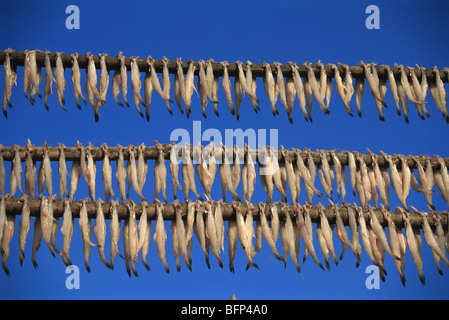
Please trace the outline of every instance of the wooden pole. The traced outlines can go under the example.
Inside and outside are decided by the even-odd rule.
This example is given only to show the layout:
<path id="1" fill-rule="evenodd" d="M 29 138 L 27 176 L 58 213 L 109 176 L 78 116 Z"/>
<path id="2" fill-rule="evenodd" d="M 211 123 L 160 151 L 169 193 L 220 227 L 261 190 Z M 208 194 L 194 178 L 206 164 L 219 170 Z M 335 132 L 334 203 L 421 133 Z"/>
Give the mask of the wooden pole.
<path id="1" fill-rule="evenodd" d="M 12 63 L 18 66 L 24 66 L 25 51 L 13 51 L 10 55 Z M 119 70 L 120 64 L 116 56 L 110 55 L 105 60 L 108 70 Z M 253 77 L 264 77 L 264 70 L 262 64 L 252 64 L 251 69 Z M 356 66 L 350 66 L 350 70 L 354 78 L 365 78 L 362 66 L 354 65 Z M 72 68 L 71 54 L 61 54 L 61 56 L 64 68 Z M 223 66 L 218 62 L 212 62 L 213 72 L 220 77 L 223 73 Z M 145 58 L 136 60 L 139 68 L 140 72 L 144 72 L 148 70 L 148 65 Z M 87 59 L 86 55 L 79 55 L 78 60 L 79 66 L 82 70 L 87 68 Z M 38 66 L 44 66 L 44 57 L 45 55 L 43 51 L 38 51 L 36 55 L 36 59 Z M 228 70 L 229 75 L 233 76 L 237 75 L 238 71 L 236 63 L 229 63 Z M 386 69 L 382 65 L 377 67 L 378 75 L 380 79 L 387 79 Z M 281 67 L 284 76 L 288 77 L 292 76 L 291 67 L 284 63 Z M 435 75 L 431 69 L 424 69 L 428 82 L 435 82 Z M 170 73 L 175 74 L 177 66 L 176 60 L 170 60 L 167 65 Z M 307 68 L 301 62 L 297 62 L 299 68 L 298 71 L 302 77 L 307 76 Z M 163 64 L 161 60 L 154 60 L 154 66 L 157 73 L 162 73 Z M 443 82 L 448 82 L 449 73 L 439 69 L 440 76 Z M 50 53 L 49 56 L 52 66 L 55 67 L 56 63 L 56 53 Z M 334 72 L 329 64 L 325 68 L 326 72 L 329 77 L 334 77 Z M 395 78 L 400 79 L 399 67 L 391 67 Z M 100 69 L 100 57 L 94 55 L 94 61 L 97 69 Z M 0 51 L 0 63 L 3 64 L 6 55 L 4 51 Z M 182 62 L 182 67 L 185 73 L 188 68 L 188 59 Z M 131 70 L 130 65 L 131 59 L 125 57 L 125 64 L 128 70 Z M 344 79 L 344 70 L 342 66 L 337 65 L 340 73 Z M 319 71 L 317 65 L 313 65 L 314 72 L 318 77 Z M 421 70 L 417 69 L 415 71 L 418 79 L 421 79 Z M 193 63 L 197 68 L 194 74 L 198 74 L 199 65 L 197 61 Z M 272 72 L 276 71 L 274 64 L 271 64 Z M 244 64 L 242 69 L 246 70 L 246 64 Z"/>
<path id="2" fill-rule="evenodd" d="M 66 161 L 80 160 L 80 150 L 76 147 L 66 147 L 64 152 Z M 0 146 L 0 152 L 5 161 L 12 161 L 14 157 L 14 146 Z M 321 164 L 320 152 L 324 152 L 329 163 L 334 164 L 329 150 L 323 150 L 321 151 L 312 151 L 311 154 L 315 164 Z M 144 158 L 149 159 L 157 159 L 157 150 L 156 146 L 145 146 Z M 33 161 L 41 161 L 43 156 L 43 147 L 33 147 L 31 153 Z M 99 161 L 103 160 L 104 156 L 104 150 L 100 147 L 93 147 L 91 152 L 94 160 Z M 49 156 L 51 161 L 58 161 L 60 152 L 57 146 L 49 146 L 48 149 Z M 107 147 L 110 161 L 118 160 L 118 147 Z M 348 155 L 344 152 L 335 152 L 342 166 L 348 166 Z M 379 167 L 386 167 L 389 165 L 382 154 L 375 155 Z M 410 168 L 417 168 L 417 163 L 412 155 L 406 156 L 407 163 Z M 172 146 L 169 144 L 162 144 L 164 151 L 164 158 L 169 159 Z M 25 162 L 26 156 L 26 146 L 18 146 L 21 162 Z M 364 162 L 368 165 L 372 165 L 372 158 L 370 154 L 362 154 Z M 255 162 L 259 159 L 259 149 L 249 149 Z M 430 163 L 433 168 L 440 168 L 436 157 L 430 157 Z M 221 161 L 222 148 L 217 146 L 215 152 L 217 161 Z M 391 159 L 396 162 L 399 169 L 401 166 L 398 156 L 392 154 Z M 290 149 L 287 154 L 296 162 L 296 153 Z M 306 164 L 307 161 L 307 151 L 300 151 L 300 154 Z M 232 148 L 227 148 L 227 153 L 228 157 L 231 162 L 233 153 Z M 125 160 L 129 159 L 129 153 L 126 146 L 123 152 Z M 194 160 L 194 147 L 190 146 L 190 156 Z M 426 162 L 425 158 L 418 159 L 425 168 Z M 282 154 L 278 151 L 278 161 L 283 161 Z M 449 158 L 443 158 L 447 167 L 449 167 Z M 240 158 L 243 164 L 243 149 L 240 149 L 241 153 Z M 182 156 L 181 150 L 177 152 L 180 157 Z M 137 146 L 131 146 L 137 150 Z"/>
<path id="3" fill-rule="evenodd" d="M 6 213 L 11 214 L 20 215 L 21 213 L 23 202 L 20 198 L 11 198 L 5 201 Z M 427 214 L 427 218 L 431 227 L 435 228 L 435 215 L 439 216 L 444 229 L 447 229 L 448 219 L 448 212 L 444 211 L 433 214 Z M 235 211 L 231 203 L 222 203 L 222 207 L 223 219 L 227 221 L 231 220 L 235 220 Z M 40 213 L 40 206 L 41 200 L 37 198 L 32 198 L 27 200 L 30 207 L 31 216 L 38 217 Z M 164 220 L 175 220 L 175 209 L 173 204 L 163 204 L 163 214 Z M 64 200 L 55 199 L 53 203 L 54 217 L 59 218 L 63 216 L 64 208 Z M 409 219 L 412 227 L 420 229 L 422 222 L 422 218 L 417 212 L 409 212 Z M 126 203 L 117 203 L 117 210 L 119 219 L 128 219 L 128 209 Z M 292 206 L 277 201 L 276 204 L 280 218 L 282 219 L 281 207 L 285 207 L 292 218 L 297 214 Z M 96 202 L 86 201 L 86 207 L 89 218 L 95 219 L 96 215 Z M 402 215 L 399 211 L 391 212 L 393 221 L 398 228 L 403 228 L 404 226 Z M 72 218 L 79 218 L 79 214 L 82 201 L 71 201 Z M 349 225 L 348 214 L 348 208 L 345 204 L 337 207 L 345 225 Z M 335 224 L 335 214 L 333 206 L 329 205 L 324 207 L 325 213 L 330 223 Z M 156 204 L 147 204 L 147 210 L 148 220 L 156 220 Z M 319 205 L 310 207 L 310 215 L 313 223 L 319 222 Z M 102 206 L 106 220 L 111 218 L 111 203 L 105 203 Z M 387 222 L 381 210 L 374 209 L 380 223 L 386 228 Z M 258 204 L 253 204 L 253 208 L 252 212 L 255 221 L 259 219 L 260 209 Z M 136 219 L 140 219 L 142 208 L 142 203 L 136 203 Z M 271 220 L 270 205 L 265 205 L 265 213 L 268 220 Z M 187 213 L 187 203 L 181 203 L 183 218 Z M 240 204 L 242 213 L 246 215 L 249 207 L 245 204 Z M 369 218 L 368 209 L 363 209 L 364 218 L 369 225 Z M 354 206 L 352 206 L 356 215 L 357 213 Z"/>

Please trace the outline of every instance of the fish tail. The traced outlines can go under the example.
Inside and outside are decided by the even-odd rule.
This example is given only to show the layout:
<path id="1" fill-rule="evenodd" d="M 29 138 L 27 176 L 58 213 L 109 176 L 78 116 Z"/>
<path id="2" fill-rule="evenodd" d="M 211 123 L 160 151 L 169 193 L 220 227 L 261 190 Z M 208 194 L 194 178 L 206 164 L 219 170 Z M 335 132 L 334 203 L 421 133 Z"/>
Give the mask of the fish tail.
<path id="1" fill-rule="evenodd" d="M 10 277 L 10 273 L 8 268 L 6 264 L 6 260 L 3 260 L 2 262 L 2 266 L 7 276 Z"/>
<path id="2" fill-rule="evenodd" d="M 182 115 L 183 113 L 184 115 L 184 112 L 182 107 L 179 103 L 178 107 Z"/>
<path id="3" fill-rule="evenodd" d="M 142 262 L 144 266 L 146 269 L 146 270 L 150 271 L 151 269 L 147 263 L 145 259 L 143 259 Z"/>
<path id="4" fill-rule="evenodd" d="M 169 102 L 171 100 L 165 100 L 166 106 L 168 111 L 172 116 L 173 114 L 173 113 L 170 107 Z"/>
<path id="5" fill-rule="evenodd" d="M 124 101 L 127 107 L 130 108 L 130 106 L 126 98 L 124 98 Z"/>
<path id="6" fill-rule="evenodd" d="M 218 118 L 219 116 L 217 105 L 218 104 L 214 103 L 214 112 L 217 116 Z"/>
<path id="7" fill-rule="evenodd" d="M 89 239 L 88 243 L 92 246 L 96 247 L 100 247 L 98 246 L 100 245 L 92 243 Z"/>
<path id="8" fill-rule="evenodd" d="M 420 280 L 423 285 L 425 285 L 425 278 L 424 274 L 422 270 L 418 270 L 418 275 Z"/>
<path id="9" fill-rule="evenodd" d="M 401 282 L 403 286 L 404 288 L 405 286 L 405 284 L 406 280 L 404 274 L 401 273 L 400 276 Z"/>
<path id="10" fill-rule="evenodd" d="M 206 256 L 205 258 L 208 269 L 210 269 L 210 265 L 209 256 Z M 203 201 L 202 199 L 201 201 Z"/>
<path id="11" fill-rule="evenodd" d="M 38 265 L 36 260 L 34 259 L 32 259 L 32 263 L 34 268 L 37 269 L 38 269 Z"/>
<path id="12" fill-rule="evenodd" d="M 163 261 L 165 262 L 163 262 L 166 273 L 169 274 L 169 267 L 167 263 L 168 262 Z"/>
<path id="13" fill-rule="evenodd" d="M 78 100 L 78 97 L 76 97 L 75 100 L 76 107 L 81 111 L 82 109 L 80 104 Z"/>
<path id="14" fill-rule="evenodd" d="M 123 103 L 116 97 L 114 97 L 115 102 L 119 105 L 119 106 L 124 107 Z"/>
<path id="15" fill-rule="evenodd" d="M 138 108 L 138 104 L 136 104 L 136 109 L 139 115 L 143 118 L 144 118 L 144 116 L 139 107 Z"/>
<path id="16" fill-rule="evenodd" d="M 132 264 L 132 267 L 131 265 L 133 273 L 135 276 L 136 277 L 138 277 L 138 274 L 136 269 L 135 268 L 135 264 Z"/>

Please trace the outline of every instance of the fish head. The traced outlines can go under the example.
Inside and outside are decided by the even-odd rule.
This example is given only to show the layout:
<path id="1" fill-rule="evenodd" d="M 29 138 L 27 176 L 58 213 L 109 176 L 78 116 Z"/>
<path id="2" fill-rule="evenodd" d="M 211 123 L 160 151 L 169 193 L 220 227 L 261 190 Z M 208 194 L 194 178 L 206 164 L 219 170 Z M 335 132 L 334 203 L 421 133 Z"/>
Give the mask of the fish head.
<path id="1" fill-rule="evenodd" d="M 158 155 L 162 154 L 164 150 L 163 146 L 156 140 L 155 141 L 155 142 L 157 150 Z"/>

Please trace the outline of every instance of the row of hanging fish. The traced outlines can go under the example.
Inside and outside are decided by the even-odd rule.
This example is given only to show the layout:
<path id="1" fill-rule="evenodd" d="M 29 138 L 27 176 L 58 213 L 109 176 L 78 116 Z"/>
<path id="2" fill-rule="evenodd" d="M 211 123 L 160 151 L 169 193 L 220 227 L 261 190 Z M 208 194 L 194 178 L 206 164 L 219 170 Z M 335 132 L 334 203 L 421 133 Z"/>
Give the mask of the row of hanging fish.
<path id="1" fill-rule="evenodd" d="M 154 161 L 153 173 L 154 177 L 154 203 L 161 194 L 164 201 L 168 204 L 167 189 L 167 167 L 164 154 L 170 150 L 169 165 L 172 183 L 173 199 L 177 200 L 177 189 L 184 193 L 184 202 L 193 193 L 197 199 L 203 201 L 196 181 L 200 182 L 206 200 L 213 200 L 211 194 L 218 170 L 222 192 L 222 199 L 227 202 L 228 189 L 233 199 L 237 201 L 252 200 L 257 179 L 256 164 L 260 182 L 267 196 L 267 203 L 272 203 L 275 188 L 279 193 L 283 202 L 298 203 L 301 190 L 301 179 L 305 188 L 308 203 L 312 204 L 314 195 L 321 197 L 325 196 L 334 202 L 334 190 L 341 202 L 345 204 L 347 173 L 335 151 L 318 150 L 321 159 L 319 164 L 315 164 L 310 149 L 305 148 L 306 161 L 302 158 L 300 149 L 292 148 L 295 157 L 283 147 L 278 151 L 269 146 L 259 148 L 257 156 L 253 157 L 253 152 L 246 144 L 242 150 L 235 144 L 232 149 L 225 146 L 215 147 L 212 142 L 203 148 L 199 143 L 193 148 L 195 165 L 190 155 L 190 145 L 179 146 L 174 143 L 165 146 L 156 141 L 157 157 Z M 381 200 L 386 209 L 390 209 L 390 184 L 404 209 L 408 211 L 407 199 L 412 188 L 416 193 L 423 194 L 431 210 L 436 210 L 433 201 L 435 184 L 443 200 L 449 204 L 449 175 L 444 158 L 435 155 L 439 167 L 432 167 L 430 156 L 411 156 L 417 164 L 417 178 L 413 168 L 408 165 L 407 158 L 399 153 L 393 161 L 392 156 L 379 151 L 386 160 L 389 166 L 378 166 L 377 155 L 368 149 L 372 163 L 366 163 L 361 152 L 342 151 L 348 158 L 347 164 L 351 189 L 354 196 L 357 194 L 361 207 L 365 208 L 371 204 L 378 209 Z M 147 201 L 147 197 L 143 193 L 143 188 L 146 182 L 148 169 L 148 160 L 144 155 L 146 147 L 143 142 L 140 146 L 117 146 L 118 152 L 115 174 L 118 190 L 113 187 L 112 177 L 113 173 L 107 144 L 100 146 L 103 151 L 102 170 L 103 189 L 106 202 L 113 198 L 125 201 L 129 199 L 131 187 L 141 201 Z M 29 138 L 26 148 L 24 190 L 22 186 L 22 165 L 18 145 L 13 146 L 15 155 L 11 163 L 9 187 L 9 194 L 14 197 L 18 191 L 22 194 L 36 197 L 36 182 L 39 197 L 46 189 L 48 196 L 53 195 L 53 174 L 46 142 L 43 147 L 43 156 L 36 174 L 37 167 L 32 155 L 33 147 Z M 79 142 L 75 145 L 80 151 L 80 160 L 73 160 L 69 173 L 65 157 L 65 145 L 59 144 L 58 174 L 60 200 L 65 196 L 73 200 L 82 175 L 87 185 L 90 199 L 96 202 L 96 162 L 92 156 L 93 145 L 83 146 Z M 0 192 L 5 195 L 6 172 L 0 144 Z M 180 167 L 179 150 L 183 151 L 181 169 L 182 185 L 179 178 Z M 315 185 L 317 172 L 324 194 Z M 123 152 L 127 150 L 129 156 L 126 166 Z M 236 192 L 242 183 L 242 195 Z M 283 156 L 278 162 L 278 152 Z"/>
<path id="2" fill-rule="evenodd" d="M 354 94 L 358 116 L 362 117 L 362 100 L 365 89 L 365 78 L 377 107 L 379 119 L 384 122 L 383 108 L 387 107 L 385 100 L 388 85 L 392 94 L 398 115 L 403 114 L 405 121 L 409 123 L 408 112 L 408 103 L 413 102 L 420 118 L 430 117 L 426 99 L 428 89 L 438 109 L 449 124 L 446 90 L 436 66 L 431 69 L 437 80 L 428 83 L 423 66 L 412 67 L 395 64 L 400 70 L 400 79 L 396 79 L 390 66 L 384 65 L 379 66 L 387 71 L 387 79 L 378 78 L 377 63 L 366 63 L 362 61 L 357 65 L 364 68 L 364 78 L 356 78 L 355 83 L 348 65 L 339 63 L 345 72 L 341 74 L 336 64 L 330 64 L 332 69 L 337 91 L 341 98 L 346 112 L 352 117 L 351 100 Z M 202 115 L 207 119 L 206 106 L 212 101 L 215 115 L 219 116 L 218 106 L 219 76 L 215 74 L 212 65 L 214 59 L 198 61 L 197 91 L 195 84 L 195 73 L 197 68 L 191 59 L 185 76 L 180 57 L 176 59 L 177 69 L 173 82 L 174 102 L 171 96 L 171 81 L 167 64 L 169 60 L 163 56 L 163 68 L 161 82 L 154 67 L 154 59 L 149 55 L 146 60 L 148 64 L 143 83 L 143 98 L 141 93 L 142 84 L 139 67 L 136 62 L 138 57 L 132 56 L 130 75 L 133 101 L 137 112 L 143 119 L 144 115 L 139 106 L 145 107 L 145 118 L 149 121 L 153 90 L 157 92 L 164 102 L 169 113 L 174 115 L 170 104 L 176 102 L 181 114 L 191 115 L 192 93 L 197 92 L 200 102 Z M 289 121 L 293 123 L 292 113 L 296 98 L 306 121 L 312 122 L 312 108 L 314 99 L 325 114 L 330 114 L 330 100 L 333 86 L 332 78 L 326 71 L 323 63 L 319 61 L 315 66 L 310 62 L 303 63 L 308 70 L 302 80 L 295 62 L 287 62 L 292 71 L 292 77 L 284 77 L 279 62 L 274 62 L 275 78 L 273 74 L 273 65 L 263 62 L 265 73 L 263 77 L 264 90 L 269 99 L 273 115 L 280 115 L 276 105 L 279 99 L 285 108 Z M 244 93 L 248 97 L 255 112 L 261 111 L 256 91 L 257 87 L 256 77 L 252 75 L 250 60 L 244 65 L 241 61 L 237 61 L 238 73 L 234 78 L 234 97 L 228 70 L 228 62 L 224 61 L 220 63 L 223 69 L 222 83 L 227 105 L 238 121 Z M 100 75 L 98 79 L 93 56 L 89 51 L 87 57 L 86 79 L 84 87 L 88 102 L 93 108 L 95 121 L 99 121 L 99 108 L 105 105 L 110 78 L 110 74 L 105 61 L 107 54 L 100 54 Z M 62 52 L 56 52 L 56 64 L 54 72 L 49 59 L 50 52 L 45 51 L 45 72 L 44 105 L 48 111 L 48 98 L 53 92 L 52 83 L 56 82 L 56 93 L 60 107 L 66 111 L 64 93 L 67 82 L 64 77 L 65 72 L 61 57 Z M 23 86 L 25 96 L 33 106 L 35 102 L 35 95 L 42 99 L 39 87 L 43 80 L 41 68 L 36 62 L 36 50 L 25 50 Z M 131 107 L 128 101 L 128 73 L 123 54 L 121 52 L 116 56 L 120 62 L 120 70 L 114 70 L 112 77 L 112 92 L 114 101 L 121 106 Z M 17 68 L 10 60 L 11 49 L 7 49 L 4 62 L 5 74 L 5 84 L 2 111 L 7 118 L 7 106 L 12 107 L 11 98 L 13 85 L 17 83 Z M 72 83 L 77 109 L 82 110 L 80 99 L 87 104 L 81 88 L 80 68 L 78 64 L 78 53 L 73 53 L 72 58 Z M 416 69 L 422 72 L 421 81 L 416 75 Z M 314 66 L 320 70 L 318 78 L 315 74 Z M 122 102 L 118 96 L 122 93 Z M 444 69 L 449 74 L 449 68 Z"/>
<path id="3" fill-rule="evenodd" d="M 219 147 L 215 147 L 212 142 L 204 150 L 200 144 L 194 147 L 195 166 L 190 155 L 190 145 L 177 146 L 173 143 L 163 146 L 156 141 L 157 157 L 154 161 L 154 193 L 153 202 L 157 202 L 161 193 L 164 201 L 168 204 L 167 191 L 167 169 L 164 153 L 170 151 L 170 159 L 169 163 L 173 190 L 173 199 L 177 200 L 177 189 L 184 193 L 184 202 L 193 193 L 197 199 L 203 201 L 197 187 L 195 173 L 203 189 L 206 200 L 213 200 L 211 194 L 218 169 L 222 191 L 222 198 L 226 203 L 228 189 L 234 201 L 252 200 L 256 181 L 256 162 L 260 181 L 267 196 L 267 203 L 273 202 L 274 188 L 280 193 L 282 202 L 298 203 L 301 190 L 301 178 L 305 187 L 308 203 L 312 204 L 313 196 L 326 197 L 333 200 L 334 191 L 344 204 L 346 193 L 346 168 L 341 163 L 335 151 L 318 150 L 321 160 L 319 164 L 315 164 L 310 149 L 305 148 L 306 162 L 302 158 L 300 150 L 293 148 L 295 158 L 282 146 L 280 151 L 282 158 L 278 161 L 277 150 L 269 146 L 259 148 L 257 157 L 253 158 L 251 150 L 246 143 L 243 151 L 235 144 L 232 149 L 233 156 L 228 157 L 229 149 L 223 144 Z M 392 156 L 379 151 L 386 160 L 389 167 L 377 165 L 377 155 L 368 149 L 372 163 L 366 163 L 361 152 L 342 151 L 347 155 L 350 183 L 353 195 L 357 194 L 361 207 L 366 208 L 370 203 L 377 209 L 381 200 L 386 209 L 390 209 L 390 183 L 403 208 L 408 211 L 407 200 L 411 189 L 424 195 L 430 210 L 436 210 L 433 204 L 434 184 L 439 190 L 442 198 L 449 204 L 449 175 L 444 158 L 435 155 L 440 168 L 432 167 L 430 162 L 431 158 L 426 156 L 411 156 L 417 163 L 418 179 L 404 155 L 398 155 L 394 161 Z M 144 155 L 145 145 L 123 147 L 118 145 L 118 156 L 115 173 L 119 193 L 114 192 L 112 180 L 113 173 L 107 144 L 101 146 L 104 155 L 102 163 L 102 178 L 105 198 L 108 203 L 112 197 L 126 201 L 129 197 L 131 187 L 141 201 L 148 201 L 142 191 L 147 178 L 148 160 Z M 15 156 L 11 162 L 9 192 L 13 197 L 18 191 L 31 197 L 36 197 L 36 181 L 40 197 L 46 189 L 48 195 L 53 195 L 53 186 L 51 162 L 48 153 L 48 144 L 43 145 L 43 157 L 36 175 L 36 162 L 32 158 L 33 146 L 28 138 L 25 163 L 25 192 L 22 187 L 22 166 L 18 146 L 14 144 Z M 96 162 L 92 156 L 93 144 L 83 147 L 79 142 L 75 145 L 80 151 L 80 159 L 72 161 L 72 168 L 68 172 L 63 143 L 59 145 L 58 173 L 59 177 L 59 196 L 61 200 L 65 196 L 73 200 L 82 175 L 87 185 L 90 199 L 96 202 Z M 0 147 L 0 192 L 5 195 L 6 171 Z M 172 151 L 183 150 L 181 170 L 183 186 L 179 179 L 179 169 L 180 163 L 177 152 Z M 318 190 L 315 183 L 317 173 L 325 194 Z M 123 153 L 126 149 L 130 155 L 126 165 Z M 242 182 L 242 192 L 241 197 L 236 191 Z"/>
<path id="4" fill-rule="evenodd" d="M 225 252 L 224 239 L 228 239 L 229 270 L 233 272 L 238 239 L 248 260 L 246 268 L 259 268 L 255 261 L 255 255 L 260 251 L 264 238 L 275 257 L 286 265 L 288 253 L 298 272 L 301 272 L 299 258 L 301 238 L 304 246 L 303 264 L 309 255 L 320 268 L 325 270 L 318 256 L 318 250 L 314 244 L 314 235 L 309 204 L 293 204 L 293 218 L 285 202 L 280 205 L 259 203 L 259 219 L 253 219 L 254 205 L 247 201 L 245 213 L 241 208 L 242 203 L 232 202 L 235 213 L 235 220 L 228 220 L 226 233 L 222 210 L 222 201 L 215 202 L 187 201 L 187 209 L 175 199 L 174 206 L 176 218 L 169 223 L 177 272 L 181 270 L 181 258 L 190 271 L 192 270 L 193 233 L 202 248 L 207 266 L 210 269 L 210 250 L 220 268 L 224 269 L 221 254 Z M 319 218 L 315 231 L 326 268 L 330 270 L 331 258 L 337 267 L 347 248 L 351 249 L 356 259 L 356 267 L 360 265 L 362 254 L 362 244 L 372 263 L 379 267 L 380 278 L 384 281 L 387 274 L 384 263 L 386 252 L 393 259 L 402 283 L 405 287 L 405 253 L 408 246 L 417 269 L 420 282 L 425 283 L 421 251 L 422 241 L 420 228 L 412 228 L 408 212 L 397 206 L 397 213 L 402 214 L 406 234 L 392 222 L 391 212 L 382 207 L 381 212 L 388 225 L 388 234 L 370 205 L 367 211 L 369 219 L 365 220 L 362 207 L 342 204 L 347 209 L 349 231 L 343 222 L 338 205 L 330 204 L 335 215 L 334 219 L 329 220 L 323 205 L 318 203 Z M 152 238 L 156 246 L 158 256 L 166 272 L 170 271 L 166 256 L 167 232 L 163 217 L 165 205 L 157 201 L 156 209 L 157 217 L 154 231 L 152 236 L 152 220 L 148 218 L 146 201 L 142 202 L 138 223 L 136 217 L 136 204 L 131 200 L 126 201 L 128 214 L 122 225 L 117 213 L 117 201 L 111 200 L 109 229 L 110 239 L 110 254 L 108 259 L 105 252 L 107 229 L 103 210 L 104 202 L 100 199 L 96 201 L 95 224 L 92 228 L 92 219 L 87 215 L 86 198 L 80 203 L 79 224 L 82 238 L 85 268 L 90 272 L 89 260 L 92 247 L 97 247 L 100 259 L 108 269 L 114 269 L 114 262 L 117 255 L 124 259 L 128 275 L 138 276 L 136 265 L 140 256 L 145 269 L 150 270 L 147 256 Z M 53 215 L 54 196 L 49 197 L 41 196 L 39 216 L 35 218 L 31 258 L 34 268 L 38 267 L 36 256 L 42 237 L 52 256 L 59 255 L 67 266 L 71 265 L 70 250 L 75 220 L 72 216 L 71 199 L 64 199 L 63 225 Z M 442 274 L 441 261 L 449 267 L 449 261 L 446 255 L 449 233 L 443 228 L 439 214 L 421 212 L 412 207 L 422 218 L 422 229 L 424 238 L 432 252 L 438 272 Z M 10 252 L 9 247 L 15 228 L 15 215 L 6 213 L 5 206 L 6 197 L 2 195 L 0 205 L 0 235 L 3 270 L 9 275 L 7 264 Z M 26 240 L 31 224 L 28 196 L 20 198 L 23 203 L 18 232 L 20 266 L 24 262 Z M 334 229 L 341 242 L 341 252 L 338 257 L 334 244 Z M 428 219 L 429 214 L 435 223 L 435 232 L 431 229 Z M 57 243 L 59 236 L 58 229 L 62 235 L 62 247 Z M 119 246 L 120 235 L 123 236 L 122 251 Z M 282 251 L 276 245 L 280 235 Z M 92 238 L 92 230 L 96 239 L 96 244 Z"/>

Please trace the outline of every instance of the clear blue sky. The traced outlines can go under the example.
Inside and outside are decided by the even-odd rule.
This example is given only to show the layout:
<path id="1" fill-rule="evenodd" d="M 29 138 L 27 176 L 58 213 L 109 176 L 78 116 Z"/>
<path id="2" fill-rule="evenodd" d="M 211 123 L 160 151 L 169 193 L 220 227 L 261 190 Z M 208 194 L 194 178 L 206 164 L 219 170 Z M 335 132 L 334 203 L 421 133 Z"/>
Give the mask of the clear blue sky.
<path id="1" fill-rule="evenodd" d="M 65 26 L 67 1 L 16 1 L 3 3 L 0 15 L 0 49 L 12 48 L 16 50 L 35 49 L 55 51 L 116 55 L 120 49 L 128 56 L 181 59 L 226 61 L 280 62 L 295 61 L 299 64 L 320 59 L 326 64 L 340 62 L 355 66 L 360 60 L 392 65 L 396 62 L 407 66 L 448 67 L 447 14 L 449 6 L 445 1 L 414 1 L 307 1 L 259 1 L 148 1 L 115 2 L 111 1 L 77 1 L 80 11 L 80 30 L 68 30 Z M 83 264 L 82 243 L 77 220 L 71 250 L 72 261 L 80 267 L 80 290 L 68 290 L 65 286 L 65 267 L 61 260 L 52 258 L 44 244 L 38 252 L 39 269 L 35 270 L 30 262 L 32 230 L 28 237 L 25 263 L 19 266 L 17 232 L 12 241 L 9 262 L 10 278 L 0 271 L 0 299 L 228 299 L 234 292 L 238 299 L 449 299 L 448 270 L 443 264 L 443 276 L 438 275 L 429 247 L 425 244 L 422 249 L 426 286 L 421 285 L 409 251 L 407 251 L 405 273 L 407 284 L 403 288 L 391 257 L 386 257 L 387 280 L 376 290 L 367 290 L 365 268 L 371 264 L 367 255 L 363 252 L 361 266 L 356 270 L 354 256 L 348 250 L 339 267 L 331 264 L 331 270 L 324 272 L 308 258 L 299 275 L 289 258 L 286 268 L 272 255 L 266 241 L 255 259 L 261 270 L 245 270 L 246 258 L 239 244 L 235 261 L 236 273 L 232 275 L 227 268 L 228 256 L 222 254 L 225 269 L 221 270 L 212 255 L 210 271 L 206 267 L 199 243 L 194 244 L 192 273 L 183 264 L 181 272 L 176 272 L 173 253 L 166 254 L 171 271 L 168 276 L 157 256 L 155 245 L 151 242 L 148 260 L 152 270 L 147 272 L 138 259 L 139 278 L 128 278 L 123 261 L 117 256 L 115 271 L 110 271 L 102 264 L 94 247 L 90 260 L 92 273 L 87 273 Z M 81 113 L 75 107 L 69 69 L 64 73 L 68 83 L 66 97 L 68 114 L 59 108 L 56 96 L 50 97 L 50 112 L 46 112 L 41 100 L 32 107 L 22 94 L 22 68 L 19 68 L 18 88 L 14 88 L 8 120 L 0 117 L 0 143 L 9 146 L 14 144 L 25 145 L 28 137 L 35 145 L 63 143 L 72 147 L 78 139 L 84 146 L 89 142 L 98 147 L 105 141 L 111 146 L 146 143 L 153 146 L 155 138 L 162 143 L 169 143 L 171 131 L 181 127 L 192 133 L 193 120 L 201 121 L 202 131 L 214 127 L 224 134 L 225 129 L 278 129 L 279 143 L 288 148 L 297 148 L 355 150 L 364 153 L 367 147 L 376 152 L 449 156 L 448 127 L 428 94 L 430 119 L 420 120 L 413 104 L 409 105 L 410 125 L 397 116 L 390 90 L 386 96 L 385 122 L 379 122 L 373 98 L 367 88 L 363 100 L 363 118 L 347 116 L 334 84 L 330 106 L 331 116 L 324 116 L 315 101 L 313 113 L 314 124 L 305 123 L 296 100 L 293 114 L 294 124 L 290 126 L 283 105 L 278 101 L 279 117 L 274 118 L 260 78 L 258 84 L 261 113 L 255 116 L 248 98 L 244 97 L 239 123 L 229 113 L 221 86 L 219 96 L 220 119 L 213 115 L 212 104 L 207 107 L 208 119 L 202 117 L 199 99 L 193 95 L 192 116 L 188 121 L 173 104 L 174 116 L 169 115 L 158 94 L 153 95 L 150 124 L 140 118 L 134 108 L 124 109 L 115 104 L 109 91 L 107 98 L 108 104 L 100 110 L 100 123 L 94 123 L 92 108 L 86 105 Z M 380 10 L 380 30 L 370 30 L 365 28 L 365 7 L 376 3 Z M 407 202 L 425 211 L 426 205 L 424 197 L 412 191 Z M 253 202 L 265 201 L 266 197 L 258 180 Z M 437 210 L 446 210 L 447 206 L 437 192 L 433 199 Z M 144 192 L 153 195 L 152 163 Z M 221 196 L 221 187 L 217 179 L 213 187 L 212 197 L 218 201 Z M 77 195 L 80 199 L 88 196 L 87 188 L 82 180 Z M 168 231 L 167 252 L 171 252 L 171 235 Z M 99 182 L 96 193 L 104 199 L 102 187 Z M 392 207 L 400 204 L 394 195 L 391 200 Z M 339 254 L 340 250 L 339 238 L 333 237 Z M 358 201 L 348 192 L 347 202 Z M 98 163 L 97 182 L 101 176 L 101 167 Z M 300 197 L 301 203 L 307 199 L 304 190 Z M 62 245 L 62 237 L 58 230 L 58 244 Z M 0 88 L 4 85 L 3 75 L 0 80 Z M 280 195 L 275 192 L 275 199 L 280 200 Z M 350 105 L 356 110 L 354 99 Z M 169 201 L 174 200 L 168 191 Z M 52 169 L 57 173 L 57 163 Z"/>

